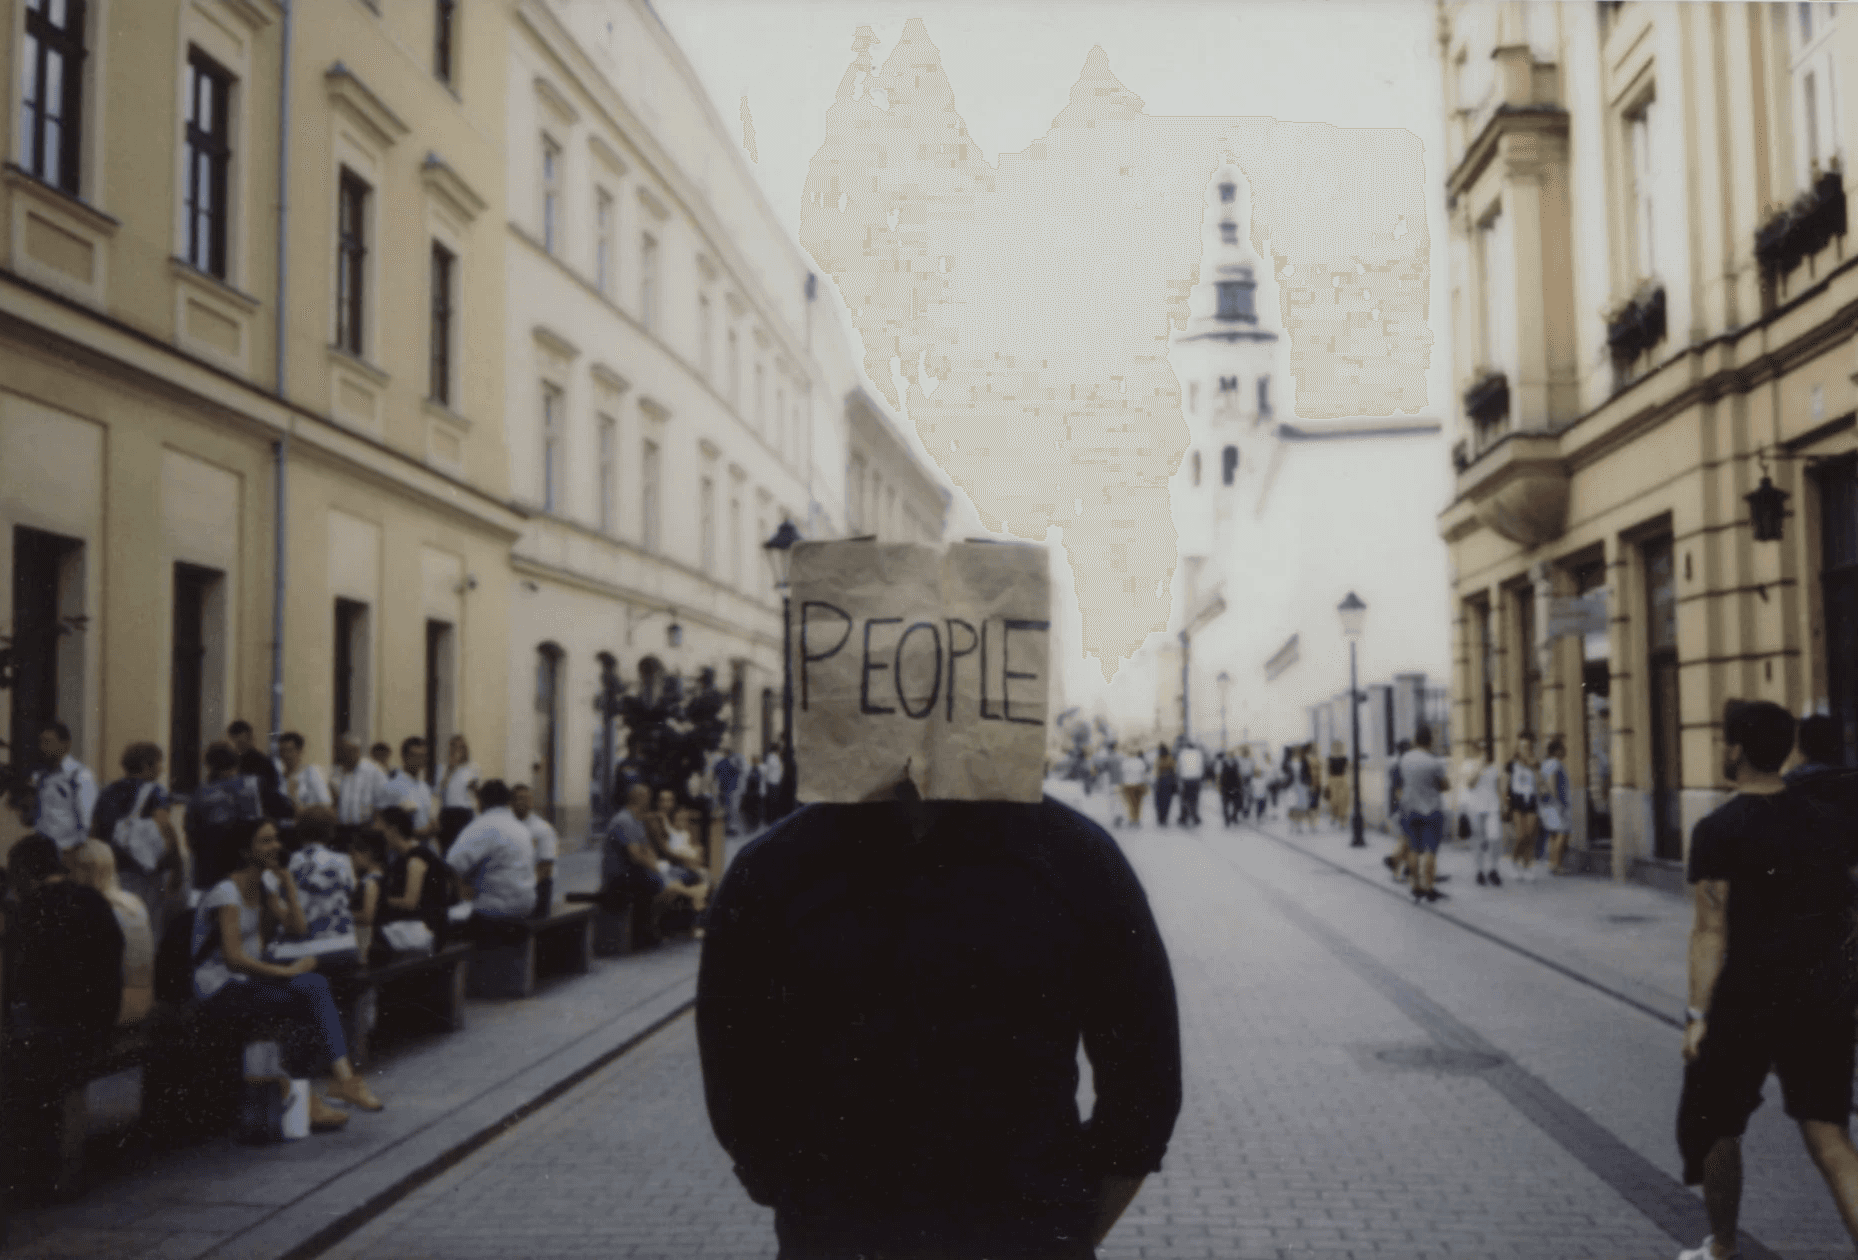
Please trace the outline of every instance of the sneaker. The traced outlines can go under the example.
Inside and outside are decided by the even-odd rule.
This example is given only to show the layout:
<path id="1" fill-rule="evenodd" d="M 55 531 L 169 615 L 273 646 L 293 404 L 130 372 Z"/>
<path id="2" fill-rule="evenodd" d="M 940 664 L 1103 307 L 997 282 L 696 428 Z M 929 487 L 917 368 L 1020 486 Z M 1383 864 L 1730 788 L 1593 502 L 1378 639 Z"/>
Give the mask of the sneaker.
<path id="1" fill-rule="evenodd" d="M 1447 896 L 1435 889 L 1428 889 L 1425 894 L 1428 902 L 1435 903 L 1443 899 Z"/>
<path id="2" fill-rule="evenodd" d="M 1476 876 L 1476 883 L 1480 886 L 1486 886 L 1488 881 L 1485 873 L 1480 870 Z"/>
<path id="3" fill-rule="evenodd" d="M 1713 1249 L 1713 1236 L 1707 1236 L 1697 1248 L 1684 1250 L 1679 1253 L 1678 1260 L 1716 1260 L 1716 1254 Z M 1739 1250 L 1732 1250 L 1729 1254 L 1731 1260 L 1739 1260 Z"/>
<path id="4" fill-rule="evenodd" d="M 1391 855 L 1384 855 L 1382 860 L 1385 866 L 1391 871 L 1397 871 L 1398 868 L 1394 859 Z"/>
<path id="5" fill-rule="evenodd" d="M 1489 874 L 1489 885 L 1493 887 L 1501 887 L 1503 882 L 1497 870 L 1493 869 Z"/>

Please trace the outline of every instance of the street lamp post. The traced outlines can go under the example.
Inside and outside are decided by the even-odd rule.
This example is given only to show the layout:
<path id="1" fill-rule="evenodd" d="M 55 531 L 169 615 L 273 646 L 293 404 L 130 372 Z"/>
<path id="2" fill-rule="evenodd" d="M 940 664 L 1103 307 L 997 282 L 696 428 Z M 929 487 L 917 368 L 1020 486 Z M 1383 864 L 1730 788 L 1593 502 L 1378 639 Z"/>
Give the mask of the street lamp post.
<path id="1" fill-rule="evenodd" d="M 781 759 L 782 779 L 776 803 L 775 817 L 781 817 L 791 809 L 796 793 L 796 766 L 793 750 L 793 692 L 790 585 L 791 547 L 802 537 L 791 520 L 784 520 L 775 534 L 763 544 L 776 587 L 781 592 L 783 624 L 783 667 Z"/>
<path id="2" fill-rule="evenodd" d="M 1360 752 L 1359 699 L 1357 677 L 1357 644 L 1363 630 L 1367 607 L 1352 590 L 1338 607 L 1344 634 L 1349 641 L 1350 661 L 1351 773 L 1352 810 L 1351 815 L 1351 847 L 1365 847 L 1360 785 Z"/>
<path id="3" fill-rule="evenodd" d="M 1220 689 L 1221 697 L 1221 732 L 1220 749 L 1222 753 L 1228 748 L 1227 714 L 1227 694 L 1232 680 L 1228 672 L 1221 670 L 1216 678 L 1216 682 Z"/>

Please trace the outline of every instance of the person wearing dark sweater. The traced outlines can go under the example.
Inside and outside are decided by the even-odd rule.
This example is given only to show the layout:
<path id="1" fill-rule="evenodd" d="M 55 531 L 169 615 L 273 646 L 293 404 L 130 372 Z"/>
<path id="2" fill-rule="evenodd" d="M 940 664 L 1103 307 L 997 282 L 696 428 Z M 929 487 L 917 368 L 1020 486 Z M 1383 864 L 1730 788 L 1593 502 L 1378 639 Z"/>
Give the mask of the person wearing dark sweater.
<path id="1" fill-rule="evenodd" d="M 697 1031 L 711 1125 L 751 1199 L 773 1209 L 782 1260 L 824 1260 L 855 1255 L 1061 1260 L 1089 1258 L 1150 1173 L 1158 1172 L 1181 1105 L 1180 1039 L 1174 985 L 1166 952 L 1140 883 L 1109 833 L 1049 796 L 1039 803 L 905 802 L 805 806 L 738 854 L 712 901 L 698 984 Z M 1077 1110 L 1079 1043 L 1090 1059 L 1096 1104 L 1087 1121 Z"/>
<path id="2" fill-rule="evenodd" d="M 35 833 L 16 842 L 8 854 L 8 881 L 20 899 L 9 909 L 6 956 L 9 1035 L 0 1074 L 0 1146 L 4 1148 L 4 1192 L 12 1201 L 37 1202 L 53 1190 L 58 1126 L 65 1096 L 83 1082 L 85 1070 L 104 1046 L 120 1010 L 125 939 L 110 904 L 100 892 L 70 880 L 55 842 Z"/>

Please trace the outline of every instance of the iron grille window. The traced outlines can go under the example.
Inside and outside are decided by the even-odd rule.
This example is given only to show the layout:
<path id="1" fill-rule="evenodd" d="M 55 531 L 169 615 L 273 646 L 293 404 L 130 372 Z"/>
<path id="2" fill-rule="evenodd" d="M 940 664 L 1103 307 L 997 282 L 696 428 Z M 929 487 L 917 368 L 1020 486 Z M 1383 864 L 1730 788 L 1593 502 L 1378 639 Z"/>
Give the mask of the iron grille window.
<path id="1" fill-rule="evenodd" d="M 435 0 L 434 75 L 443 82 L 450 84 L 453 80 L 453 63 L 455 44 L 456 0 Z"/>
<path id="2" fill-rule="evenodd" d="M 24 31 L 23 96 L 21 147 L 25 169 L 35 177 L 73 196 L 78 194 L 81 131 L 84 0 L 27 0 Z"/>
<path id="3" fill-rule="evenodd" d="M 233 78 L 198 50 L 190 52 L 187 71 L 186 166 L 185 207 L 187 226 L 187 260 L 194 268 L 223 279 L 226 275 L 226 246 L 229 211 L 227 194 L 230 157 L 229 130 L 229 100 Z"/>
<path id="4" fill-rule="evenodd" d="M 345 167 L 341 173 L 339 187 L 337 282 L 337 324 L 336 343 L 339 348 L 358 356 L 363 354 L 364 343 L 365 269 L 367 253 L 366 224 L 370 187 Z"/>
<path id="5" fill-rule="evenodd" d="M 430 398 L 449 407 L 451 401 L 451 351 L 453 312 L 453 291 L 455 256 L 444 246 L 434 241 L 431 253 Z"/>

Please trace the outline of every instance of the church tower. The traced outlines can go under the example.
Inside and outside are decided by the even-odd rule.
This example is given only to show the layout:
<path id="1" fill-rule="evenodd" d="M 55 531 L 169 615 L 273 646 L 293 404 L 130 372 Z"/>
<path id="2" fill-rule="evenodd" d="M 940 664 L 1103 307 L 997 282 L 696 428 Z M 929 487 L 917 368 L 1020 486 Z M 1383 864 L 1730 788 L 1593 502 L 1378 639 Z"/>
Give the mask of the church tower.
<path id="1" fill-rule="evenodd" d="M 1186 330 L 1175 339 L 1174 365 L 1182 383 L 1191 443 L 1175 485 L 1176 520 L 1183 558 L 1216 557 L 1231 544 L 1234 527 L 1255 515 L 1276 440 L 1273 401 L 1281 332 L 1277 317 L 1275 288 L 1249 238 L 1249 192 L 1244 176 L 1230 163 L 1221 166 L 1209 181 L 1200 278 L 1190 298 L 1190 317 Z"/>

